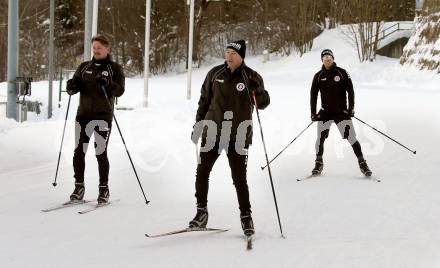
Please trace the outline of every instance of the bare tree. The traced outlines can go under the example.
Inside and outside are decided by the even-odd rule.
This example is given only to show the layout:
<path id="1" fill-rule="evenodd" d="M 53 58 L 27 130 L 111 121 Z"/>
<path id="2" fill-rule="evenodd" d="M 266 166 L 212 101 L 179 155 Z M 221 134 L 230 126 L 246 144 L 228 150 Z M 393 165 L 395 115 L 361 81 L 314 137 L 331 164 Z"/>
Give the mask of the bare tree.
<path id="1" fill-rule="evenodd" d="M 49 28 L 49 7 L 46 1 L 40 0 L 36 0 L 34 1 L 25 1 L 19 8 L 19 35 L 19 74 L 22 76 L 32 76 L 38 78 L 43 78 L 47 79 L 48 50 Z"/>
<path id="2" fill-rule="evenodd" d="M 427 15 L 432 14 L 436 12 L 440 12 L 440 0 L 425 0 L 423 7 L 423 14 Z"/>
<path id="3" fill-rule="evenodd" d="M 408 0 L 242 0 L 238 1 L 216 0 L 196 0 L 196 16 L 193 60 L 199 65 L 213 57 L 223 57 L 224 47 L 227 42 L 238 39 L 248 40 L 247 55 L 259 54 L 264 50 L 283 55 L 288 55 L 295 51 L 302 55 L 312 48 L 314 38 L 325 28 L 335 27 L 339 24 L 352 24 L 351 32 L 347 30 L 359 52 L 360 61 L 374 59 L 377 46 L 377 36 L 382 21 L 410 19 L 414 16 L 414 0 Z M 99 11 L 99 32 L 108 36 L 112 42 L 112 56 L 122 65 L 129 76 L 143 73 L 145 27 L 145 0 L 100 0 Z M 188 7 L 185 0 L 171 0 L 167 1 L 152 1 L 150 55 L 150 67 L 152 73 L 165 72 L 186 66 L 188 37 Z M 49 29 L 49 4 L 47 0 L 35 0 L 31 1 L 20 1 L 20 72 L 32 75 L 37 79 L 46 78 L 47 52 Z M 55 18 L 55 70 L 75 68 L 82 59 L 84 27 L 84 0 L 56 0 Z M 7 37 L 7 0 L 0 0 L 0 34 Z M 0 41 L 0 58 L 7 59 L 7 39 L 3 37 Z M 6 61 L 0 61 L 0 80 L 6 80 Z M 438 0 L 424 0 L 430 11 L 438 9 Z"/>
<path id="4" fill-rule="evenodd" d="M 313 0 L 308 1 L 306 0 L 298 0 L 298 8 L 296 8 L 296 14 L 293 16 L 296 18 L 293 22 L 294 41 L 297 49 L 301 55 L 305 53 L 310 50 L 313 44 L 313 39 L 321 32 L 316 23 L 314 22 L 317 16 L 317 1 Z"/>
<path id="5" fill-rule="evenodd" d="M 55 70 L 68 69 L 74 69 L 83 58 L 84 46 L 84 1 L 58 0 L 56 1 L 55 20 L 55 46 L 57 51 L 55 65 Z"/>
<path id="6" fill-rule="evenodd" d="M 359 62 L 363 62 L 369 60 L 374 60 L 376 56 L 376 52 L 379 39 L 378 37 L 384 22 L 380 20 L 384 17 L 384 3 L 387 0 L 372 0 L 367 2 L 360 0 L 352 0 L 349 5 L 350 5 L 349 13 L 351 18 L 353 18 L 358 22 L 347 25 L 347 27 L 342 30 L 343 32 L 353 44 L 357 50 Z"/>

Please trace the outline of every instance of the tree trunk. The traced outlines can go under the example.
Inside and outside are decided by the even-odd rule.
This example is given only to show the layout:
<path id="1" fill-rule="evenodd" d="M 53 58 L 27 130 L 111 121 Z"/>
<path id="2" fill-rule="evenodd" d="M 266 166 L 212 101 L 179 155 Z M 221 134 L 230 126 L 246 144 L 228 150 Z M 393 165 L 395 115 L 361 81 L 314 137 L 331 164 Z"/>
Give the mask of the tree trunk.
<path id="1" fill-rule="evenodd" d="M 197 62 L 197 66 L 200 66 L 201 62 L 200 62 L 202 57 L 201 56 L 203 52 L 201 48 L 202 46 L 202 39 L 201 30 L 203 22 L 203 17 L 206 10 L 210 2 L 206 0 L 202 0 L 198 11 L 196 16 L 195 17 L 195 23 L 194 36 L 193 49 L 194 53 L 193 54 L 193 62 Z"/>

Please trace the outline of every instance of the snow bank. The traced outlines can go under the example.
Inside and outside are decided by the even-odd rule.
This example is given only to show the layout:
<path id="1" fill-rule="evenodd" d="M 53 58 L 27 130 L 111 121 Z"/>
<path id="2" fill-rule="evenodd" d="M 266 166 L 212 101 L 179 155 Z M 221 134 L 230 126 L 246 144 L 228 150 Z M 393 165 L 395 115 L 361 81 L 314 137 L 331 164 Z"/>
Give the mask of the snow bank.
<path id="1" fill-rule="evenodd" d="M 6 118 L 1 118 L 0 121 L 0 132 L 3 132 L 8 130 L 19 126 L 20 124 L 16 121 L 12 119 Z"/>
<path id="2" fill-rule="evenodd" d="M 410 39 L 404 49 L 400 62 L 404 65 L 411 65 L 416 66 L 421 69 L 435 70 L 440 74 L 440 12 L 426 16 L 419 17 L 416 21 L 415 26 L 416 30 L 414 34 Z"/>

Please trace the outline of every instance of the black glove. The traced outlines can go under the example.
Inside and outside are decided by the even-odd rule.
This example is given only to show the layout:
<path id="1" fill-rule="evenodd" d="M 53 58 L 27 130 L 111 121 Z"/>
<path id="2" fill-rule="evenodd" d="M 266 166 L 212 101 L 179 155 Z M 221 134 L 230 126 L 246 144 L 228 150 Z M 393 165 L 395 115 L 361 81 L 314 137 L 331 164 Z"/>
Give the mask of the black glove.
<path id="1" fill-rule="evenodd" d="M 320 121 L 321 117 L 321 115 L 319 114 L 312 114 L 311 116 L 311 120 L 314 121 Z"/>
<path id="2" fill-rule="evenodd" d="M 252 79 L 250 79 L 249 82 L 249 90 L 251 93 L 256 91 L 259 87 L 259 86 L 258 82 Z"/>
<path id="3" fill-rule="evenodd" d="M 99 72 L 96 76 L 96 79 L 99 84 L 103 86 L 107 89 L 111 86 L 112 82 L 111 77 L 109 75 L 108 71 L 101 71 L 103 72 Z"/>
<path id="4" fill-rule="evenodd" d="M 76 94 L 79 90 L 76 84 L 73 79 L 69 79 L 67 82 L 67 85 L 66 90 L 67 94 L 72 95 Z"/>
<path id="5" fill-rule="evenodd" d="M 353 109 L 350 109 L 342 111 L 349 116 L 352 117 L 354 116 L 354 110 Z"/>
<path id="6" fill-rule="evenodd" d="M 202 132 L 203 126 L 201 122 L 201 121 L 194 123 L 192 134 L 191 132 L 191 139 L 194 144 L 197 144 Z"/>

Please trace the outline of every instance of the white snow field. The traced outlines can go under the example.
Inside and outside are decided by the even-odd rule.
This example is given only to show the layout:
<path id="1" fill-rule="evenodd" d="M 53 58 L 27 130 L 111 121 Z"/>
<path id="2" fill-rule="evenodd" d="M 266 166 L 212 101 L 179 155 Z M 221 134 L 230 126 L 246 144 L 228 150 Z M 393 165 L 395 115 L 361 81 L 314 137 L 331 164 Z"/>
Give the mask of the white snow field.
<path id="1" fill-rule="evenodd" d="M 190 233 L 154 239 L 145 237 L 144 233 L 155 234 L 185 227 L 195 214 L 194 186 L 196 162 L 195 148 L 190 139 L 201 84 L 211 65 L 196 70 L 193 77 L 193 94 L 191 102 L 186 100 L 186 74 L 153 76 L 150 81 L 150 106 L 142 109 L 143 79 L 126 79 L 126 92 L 119 100 L 118 106 L 136 108 L 131 111 L 116 110 L 117 118 L 150 204 L 146 205 L 115 124 L 109 144 L 111 199 L 121 199 L 117 203 L 82 216 L 76 212 L 92 206 L 88 204 L 46 213 L 40 211 L 68 200 L 73 187 L 72 157 L 74 146 L 74 119 L 79 96 L 72 97 L 57 185 L 52 187 L 68 98 L 64 92 L 61 109 L 54 106 L 54 119 L 46 120 L 47 107 L 31 121 L 20 124 L 3 117 L 0 122 L 0 267 L 292 267 L 386 267 L 440 267 L 440 181 L 436 171 L 440 162 L 439 122 L 440 76 L 434 73 L 400 66 L 398 60 L 380 57 L 375 62 L 359 63 L 355 52 L 338 30 L 327 30 L 315 40 L 312 51 L 300 57 L 294 55 L 262 63 L 262 57 L 246 57 L 246 63 L 262 75 L 271 97 L 271 106 L 260 112 L 269 158 L 273 157 L 310 123 L 309 92 L 313 75 L 321 68 L 320 53 L 325 47 L 333 50 L 337 64 L 348 70 L 354 83 L 356 96 L 355 115 L 391 136 L 411 149 L 418 151 L 415 155 L 354 119 L 354 123 L 367 161 L 374 174 L 382 179 L 381 184 L 362 177 L 352 149 L 333 126 L 325 147 L 323 176 L 300 182 L 295 179 L 307 176 L 314 165 L 315 123 L 276 160 L 271 165 L 273 178 L 285 239 L 281 239 L 267 170 L 261 170 L 265 160 L 259 128 L 254 112 L 254 137 L 248 161 L 248 177 L 256 236 L 253 251 L 246 251 L 239 218 L 238 203 L 224 152 L 211 172 L 209 199 L 209 227 L 230 229 L 224 233 Z M 95 201 L 98 191 L 98 170 L 92 147 L 86 158 L 86 199 Z M 33 83 L 33 99 L 47 103 L 47 82 Z M 6 96 L 6 83 L 1 83 L 0 94 Z"/>

